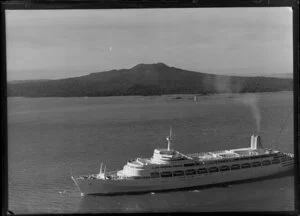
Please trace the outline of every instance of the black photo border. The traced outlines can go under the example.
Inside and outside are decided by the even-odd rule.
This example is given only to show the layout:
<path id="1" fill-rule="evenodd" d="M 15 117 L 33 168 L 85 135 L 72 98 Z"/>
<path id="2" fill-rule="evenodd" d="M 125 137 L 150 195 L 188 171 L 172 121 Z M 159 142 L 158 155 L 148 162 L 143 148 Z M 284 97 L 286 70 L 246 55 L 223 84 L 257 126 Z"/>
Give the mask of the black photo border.
<path id="1" fill-rule="evenodd" d="M 1 115 L 2 163 L 2 215 L 13 215 L 14 213 L 8 210 L 8 151 L 7 128 L 7 80 L 6 52 L 5 10 L 36 10 L 45 9 L 50 10 L 73 9 L 117 9 L 168 8 L 221 8 L 238 7 L 242 8 L 247 7 L 290 7 L 293 12 L 293 92 L 294 114 L 294 154 L 295 158 L 294 183 L 295 211 L 269 212 L 228 212 L 202 213 L 206 214 L 239 215 L 299 215 L 300 209 L 300 167 L 299 128 L 300 113 L 299 106 L 300 102 L 299 91 L 299 7 L 299 0 L 21 0 L 17 1 L 14 0 L 10 1 L 5 1 L 1 2 L 1 78 Z M 178 214 L 174 212 L 168 214 Z M 183 211 L 181 214 L 185 214 Z"/>

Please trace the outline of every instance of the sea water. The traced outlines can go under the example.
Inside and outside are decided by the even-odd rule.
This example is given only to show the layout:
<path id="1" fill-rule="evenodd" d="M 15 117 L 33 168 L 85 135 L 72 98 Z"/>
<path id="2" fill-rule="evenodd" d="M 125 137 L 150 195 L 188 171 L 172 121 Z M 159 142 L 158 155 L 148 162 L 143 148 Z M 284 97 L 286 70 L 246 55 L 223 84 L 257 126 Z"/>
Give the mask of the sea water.
<path id="1" fill-rule="evenodd" d="M 274 178 L 221 187 L 203 189 L 134 195 L 110 196 L 82 196 L 70 178 L 71 174 L 76 175 L 98 173 L 101 161 L 107 165 L 107 171 L 121 169 L 127 160 L 138 157 L 151 157 L 155 147 L 167 147 L 166 137 L 171 125 L 175 139 L 171 147 L 183 153 L 190 153 L 246 147 L 250 146 L 250 137 L 253 132 L 259 134 L 265 147 L 293 153 L 293 92 L 198 96 L 196 102 L 193 95 L 137 96 L 81 98 L 8 98 L 8 157 L 9 209 L 15 213 L 77 213 L 100 212 L 174 212 L 183 211 L 187 212 L 202 211 L 286 211 L 294 209 L 294 182 L 292 174 Z M 259 112 L 259 132 L 257 127 L 252 105 L 247 104 L 244 100 L 253 101 Z"/>

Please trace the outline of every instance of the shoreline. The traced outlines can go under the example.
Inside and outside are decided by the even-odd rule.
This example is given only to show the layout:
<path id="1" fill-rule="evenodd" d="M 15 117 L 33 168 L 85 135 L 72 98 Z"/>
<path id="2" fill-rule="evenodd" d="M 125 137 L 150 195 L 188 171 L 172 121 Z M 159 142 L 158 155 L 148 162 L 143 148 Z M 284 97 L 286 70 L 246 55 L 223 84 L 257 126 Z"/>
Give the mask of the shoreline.
<path id="1" fill-rule="evenodd" d="M 199 93 L 191 94 L 179 94 L 181 93 L 176 94 L 172 94 L 154 95 L 122 95 L 102 96 L 52 96 L 36 97 L 16 96 L 7 96 L 7 99 L 11 98 L 20 99 L 29 99 L 38 98 L 42 99 L 51 98 L 61 98 L 59 99 L 66 98 L 86 98 L 84 99 L 93 98 L 110 98 L 115 97 L 113 98 L 122 97 L 141 97 L 145 98 L 162 97 L 160 98 L 167 97 L 182 97 L 180 98 L 172 98 L 178 100 L 189 97 L 193 97 L 195 96 L 198 98 L 218 96 L 226 96 L 230 97 L 231 96 L 233 97 L 237 95 L 243 95 L 260 94 L 279 93 L 293 93 L 293 91 L 286 90 L 284 91 L 280 91 L 260 92 L 249 92 L 229 93 L 219 93 L 203 94 Z"/>

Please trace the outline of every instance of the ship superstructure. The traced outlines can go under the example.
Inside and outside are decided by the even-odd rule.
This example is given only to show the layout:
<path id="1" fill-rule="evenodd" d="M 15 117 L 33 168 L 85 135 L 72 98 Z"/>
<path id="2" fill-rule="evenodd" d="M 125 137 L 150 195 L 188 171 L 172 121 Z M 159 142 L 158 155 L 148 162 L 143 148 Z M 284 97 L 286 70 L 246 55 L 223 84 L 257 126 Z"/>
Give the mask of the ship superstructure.
<path id="1" fill-rule="evenodd" d="M 80 190 L 82 195 L 89 194 L 111 194 L 141 192 L 147 192 L 185 188 L 217 184 L 258 178 L 273 175 L 293 168 L 294 160 L 293 154 L 265 148 L 261 145 L 261 140 L 259 136 L 251 135 L 251 147 L 218 151 L 206 152 L 187 154 L 183 154 L 171 148 L 171 143 L 173 139 L 171 130 L 170 134 L 167 138 L 168 144 L 168 148 L 155 148 L 152 158 L 137 158 L 133 160 L 129 160 L 124 166 L 122 170 L 107 172 L 101 168 L 99 174 L 94 174 L 85 176 L 71 177 Z"/>

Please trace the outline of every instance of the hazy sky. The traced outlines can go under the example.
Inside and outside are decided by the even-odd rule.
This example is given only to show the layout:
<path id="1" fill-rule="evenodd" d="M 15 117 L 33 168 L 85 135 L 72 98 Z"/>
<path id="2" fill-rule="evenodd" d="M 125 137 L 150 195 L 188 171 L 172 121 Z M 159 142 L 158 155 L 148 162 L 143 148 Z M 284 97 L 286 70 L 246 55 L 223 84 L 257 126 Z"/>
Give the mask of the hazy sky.
<path id="1" fill-rule="evenodd" d="M 247 75 L 285 73 L 292 73 L 292 11 L 288 8 L 188 8 L 184 9 L 151 9 L 85 10 L 24 10 L 6 11 L 7 58 L 8 80 L 37 79 L 53 79 L 78 76 L 112 69 L 129 68 L 140 63 L 150 63 L 163 62 L 170 66 L 210 73 Z"/>

